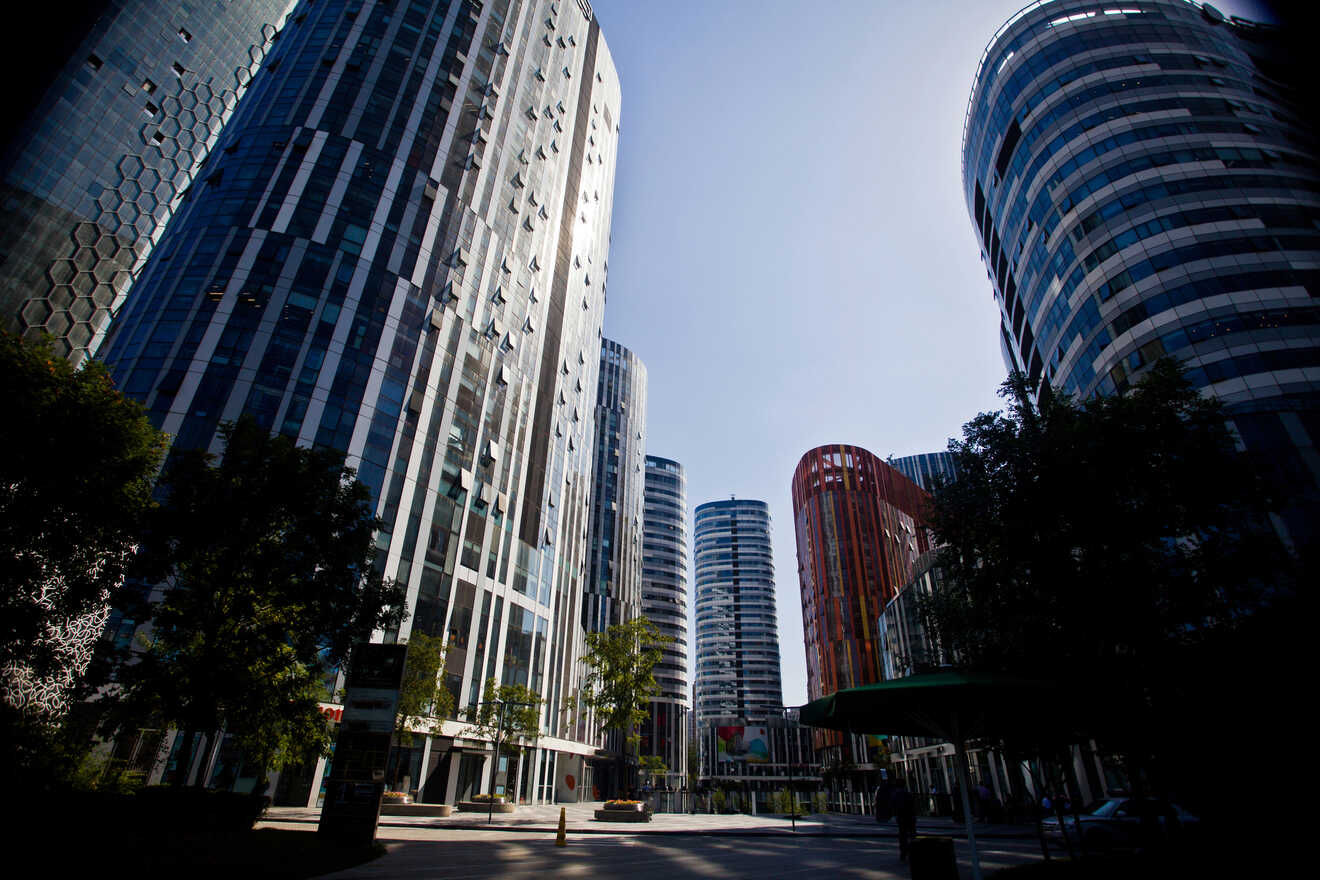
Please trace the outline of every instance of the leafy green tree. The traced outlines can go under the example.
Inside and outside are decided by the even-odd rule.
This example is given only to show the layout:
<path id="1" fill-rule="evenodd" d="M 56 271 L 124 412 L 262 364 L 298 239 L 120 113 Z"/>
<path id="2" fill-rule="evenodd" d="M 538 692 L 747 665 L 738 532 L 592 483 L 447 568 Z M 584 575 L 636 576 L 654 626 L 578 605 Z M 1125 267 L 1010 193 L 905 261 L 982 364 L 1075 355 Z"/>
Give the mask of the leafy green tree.
<path id="1" fill-rule="evenodd" d="M 661 690 L 654 676 L 654 668 L 661 658 L 661 647 L 673 640 L 663 634 L 644 616 L 610 627 L 606 631 L 587 634 L 587 651 L 584 658 L 587 667 L 580 698 L 595 714 L 602 728 L 618 730 L 624 741 L 619 763 L 619 779 L 624 780 L 628 748 L 639 743 L 637 728 L 647 719 L 649 700 Z"/>
<path id="2" fill-rule="evenodd" d="M 452 715 L 454 707 L 453 695 L 441 682 L 445 648 L 443 637 L 431 636 L 415 630 L 409 637 L 395 723 L 395 743 L 397 747 L 410 746 L 412 742 L 412 731 L 420 728 L 429 732 L 434 729 L 435 721 Z M 399 775 L 399 766 L 396 760 L 391 784 L 396 783 Z"/>
<path id="3" fill-rule="evenodd" d="M 639 760 L 639 767 L 647 783 L 654 785 L 657 776 L 663 779 L 664 775 L 668 772 L 668 768 L 661 757 L 656 755 L 643 755 Z"/>
<path id="4" fill-rule="evenodd" d="M 540 735 L 541 696 L 526 685 L 516 683 L 497 685 L 494 678 L 488 678 L 484 687 L 482 701 L 467 708 L 464 714 L 471 725 L 465 730 L 466 735 L 488 740 L 498 746 L 495 761 L 505 752 L 521 754 L 523 743 L 536 741 Z M 507 791 L 517 791 L 515 775 L 510 775 Z"/>
<path id="5" fill-rule="evenodd" d="M 107 619 L 109 602 L 122 585 L 146 511 L 151 507 L 151 485 L 165 449 L 165 439 L 149 422 L 139 405 L 118 393 L 103 365 L 92 361 L 76 371 L 45 342 L 27 342 L 0 332 L 0 403 L 6 415 L 0 426 L 0 592 L 0 734 L 6 779 L 26 767 L 45 777 L 53 755 L 70 753 L 62 739 L 58 747 L 50 740 L 77 694 L 95 642 Z"/>
<path id="6" fill-rule="evenodd" d="M 949 443 L 959 470 L 958 480 L 935 489 L 929 521 L 942 545 L 940 563 L 946 586 L 922 603 L 928 625 L 946 654 L 962 667 L 1059 679 L 1085 698 L 1088 731 L 1131 757 L 1172 743 L 1156 741 L 1181 727 L 1175 717 L 1189 704 L 1185 664 L 1201 645 L 1216 643 L 1284 591 L 1279 575 L 1289 564 L 1271 530 L 1261 527 L 1273 500 L 1246 456 L 1237 452 L 1220 404 L 1192 389 L 1175 362 L 1163 359 L 1127 393 L 1079 402 L 1045 390 L 1038 401 L 1024 376 L 1011 376 L 1000 392 L 1010 403 L 1006 412 L 982 414 L 965 426 L 963 440 Z"/>
<path id="7" fill-rule="evenodd" d="M 326 694 L 322 684 L 346 658 L 351 645 L 379 628 L 396 625 L 402 619 L 403 589 L 383 578 L 373 565 L 374 533 L 380 523 L 372 516 L 367 490 L 333 451 L 303 449 L 246 418 L 223 428 L 225 447 L 221 460 L 198 450 L 176 451 L 159 482 L 163 499 L 143 540 L 141 557 L 143 579 L 158 586 L 135 611 L 139 620 L 152 622 L 144 644 L 120 670 L 127 716 L 155 713 L 184 732 L 178 767 L 187 768 L 197 733 L 225 728 L 247 746 L 255 760 L 281 764 L 325 754 L 330 742 L 315 702 Z"/>

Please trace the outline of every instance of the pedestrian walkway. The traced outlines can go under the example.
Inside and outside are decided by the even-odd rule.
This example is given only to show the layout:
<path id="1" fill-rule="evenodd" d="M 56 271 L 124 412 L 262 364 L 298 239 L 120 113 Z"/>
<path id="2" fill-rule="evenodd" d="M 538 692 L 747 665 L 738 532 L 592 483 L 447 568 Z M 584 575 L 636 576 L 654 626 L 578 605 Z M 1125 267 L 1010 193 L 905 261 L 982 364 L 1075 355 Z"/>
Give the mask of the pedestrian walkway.
<path id="1" fill-rule="evenodd" d="M 795 822 L 778 815 L 655 813 L 650 823 L 619 823 L 596 821 L 593 813 L 603 805 L 597 802 L 559 805 L 520 805 L 510 814 L 494 814 L 489 821 L 484 813 L 454 812 L 450 817 L 381 815 L 379 825 L 383 827 L 556 833 L 562 805 L 569 834 L 653 835 L 658 834 L 703 835 L 734 837 L 762 837 L 792 835 L 828 837 L 896 837 L 897 829 L 893 822 L 879 824 L 870 816 L 830 813 L 799 817 Z M 314 824 L 319 821 L 320 809 L 276 807 L 269 809 L 261 825 Z M 1035 826 L 979 824 L 976 828 L 977 838 L 1007 840 L 1035 837 Z M 966 836 L 964 825 L 947 818 L 918 818 L 918 833 L 962 838 Z"/>

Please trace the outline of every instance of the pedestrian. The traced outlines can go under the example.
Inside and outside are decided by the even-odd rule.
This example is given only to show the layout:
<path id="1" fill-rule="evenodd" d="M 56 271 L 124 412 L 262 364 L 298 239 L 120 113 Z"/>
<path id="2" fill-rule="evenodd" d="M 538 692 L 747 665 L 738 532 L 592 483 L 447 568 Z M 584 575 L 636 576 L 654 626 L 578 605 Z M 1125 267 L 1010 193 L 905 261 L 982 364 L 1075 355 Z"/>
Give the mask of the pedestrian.
<path id="1" fill-rule="evenodd" d="M 889 780 L 883 780 L 875 792 L 873 805 L 875 818 L 878 823 L 887 823 L 892 816 L 890 801 L 893 790 Z"/>
<path id="2" fill-rule="evenodd" d="M 896 777 L 893 783 L 890 799 L 890 809 L 898 827 L 900 861 L 907 862 L 909 850 L 916 833 L 915 801 L 911 793 L 907 790 L 905 782 L 901 777 Z"/>

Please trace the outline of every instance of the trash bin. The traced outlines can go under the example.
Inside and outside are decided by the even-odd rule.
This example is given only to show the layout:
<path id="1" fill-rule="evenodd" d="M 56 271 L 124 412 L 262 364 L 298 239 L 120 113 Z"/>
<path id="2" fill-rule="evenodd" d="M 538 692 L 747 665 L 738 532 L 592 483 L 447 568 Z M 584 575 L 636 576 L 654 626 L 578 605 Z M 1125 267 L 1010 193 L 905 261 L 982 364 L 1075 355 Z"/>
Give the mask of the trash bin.
<path id="1" fill-rule="evenodd" d="M 955 855 L 953 838 L 944 836 L 917 836 L 911 844 L 909 859 L 912 880 L 959 880 Z"/>

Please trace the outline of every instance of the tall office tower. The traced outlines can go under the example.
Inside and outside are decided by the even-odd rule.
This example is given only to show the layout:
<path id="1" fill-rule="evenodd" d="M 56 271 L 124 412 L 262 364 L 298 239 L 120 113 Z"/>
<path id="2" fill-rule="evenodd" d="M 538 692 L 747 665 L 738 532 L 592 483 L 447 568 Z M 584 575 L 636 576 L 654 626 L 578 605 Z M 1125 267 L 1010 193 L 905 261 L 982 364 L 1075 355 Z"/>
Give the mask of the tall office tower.
<path id="1" fill-rule="evenodd" d="M 59 352 L 77 363 L 95 349 L 128 290 L 132 277 L 208 156 L 209 149 L 259 67 L 292 0 L 181 4 L 172 0 L 100 0 L 15 10 L 16 16 L 40 27 L 15 33 L 39 33 L 43 51 L 22 53 L 22 68 L 5 79 L 13 109 L 7 109 L 0 166 L 0 327 L 30 336 L 49 332 Z"/>
<path id="2" fill-rule="evenodd" d="M 919 522 L 928 496 L 914 482 L 863 448 L 842 444 L 819 447 L 804 454 L 793 474 L 792 491 L 807 667 L 808 698 L 817 699 L 841 689 L 882 681 L 882 660 L 877 621 L 885 606 L 911 578 L 914 559 L 931 548 L 927 531 Z"/>
<path id="3" fill-rule="evenodd" d="M 952 482 L 957 476 L 957 466 L 953 455 L 948 452 L 935 452 L 889 459 L 887 463 L 925 491 L 930 492 L 937 477 L 946 482 Z"/>
<path id="4" fill-rule="evenodd" d="M 445 681 L 462 707 L 478 700 L 485 680 L 525 684 L 544 697 L 543 738 L 521 756 L 518 796 L 543 802 L 571 775 L 583 782 L 580 756 L 595 752 L 570 729 L 563 698 L 574 690 L 584 637 L 581 624 L 593 426 L 620 105 L 619 83 L 605 42 L 586 2 L 425 0 L 408 3 L 320 0 L 300 4 L 218 143 L 206 170 L 143 271 L 104 351 L 119 382 L 181 446 L 217 449 L 217 425 L 243 414 L 301 443 L 345 451 L 384 523 L 377 539 L 385 574 L 407 584 L 410 618 L 386 639 L 403 639 L 414 629 L 446 637 Z M 450 738 L 422 749 L 432 762 L 447 761 L 446 801 L 482 779 L 481 757 L 453 748 Z M 428 780 L 426 798 L 443 772 L 427 766 L 411 775 Z M 443 736 L 456 736 L 463 726 L 449 721 Z"/>
<path id="5" fill-rule="evenodd" d="M 654 671 L 661 692 L 651 701 L 648 721 L 642 733 L 642 753 L 660 756 L 669 770 L 669 785 L 680 786 L 686 778 L 687 763 L 688 721 L 690 714 L 688 663 L 687 516 L 685 473 L 681 463 L 647 454 L 645 461 L 645 483 L 643 529 L 641 609 L 644 616 L 672 641 L 662 649 L 662 656 Z"/>
<path id="6" fill-rule="evenodd" d="M 702 504 L 696 508 L 694 533 L 696 604 L 695 620 L 696 630 L 695 710 L 699 726 L 719 719 L 757 719 L 781 715 L 783 709 L 769 509 L 764 501 L 733 499 Z"/>
<path id="7" fill-rule="evenodd" d="M 630 351 L 612 340 L 602 339 L 599 349 L 599 372 L 594 413 L 595 436 L 591 511 L 589 521 L 589 565 L 582 612 L 582 625 L 587 632 L 600 632 L 609 627 L 635 618 L 641 614 L 644 466 L 645 453 L 647 372 L 644 364 Z"/>
<path id="8" fill-rule="evenodd" d="M 1311 123 L 1298 108 L 1306 96 L 1290 86 L 1295 66 L 1272 29 L 1224 17 L 1211 6 L 1171 0 L 1108 4 L 1085 0 L 1059 0 L 1027 7 L 998 30 L 981 60 L 965 123 L 962 157 L 965 195 L 1001 312 L 1003 349 L 1009 365 L 1080 397 L 1115 393 L 1131 385 L 1150 362 L 1167 353 L 1184 361 L 1195 386 L 1223 401 L 1240 440 L 1306 495 L 1279 521 L 1298 548 L 1314 542 L 1320 515 L 1320 305 L 1320 231 L 1320 178 Z"/>

